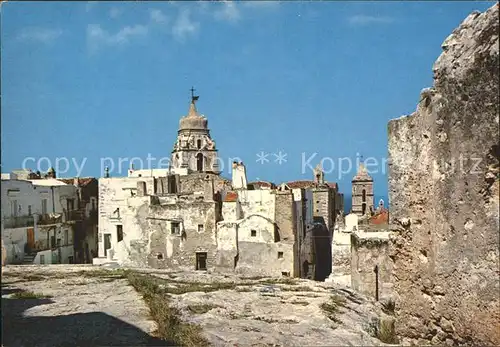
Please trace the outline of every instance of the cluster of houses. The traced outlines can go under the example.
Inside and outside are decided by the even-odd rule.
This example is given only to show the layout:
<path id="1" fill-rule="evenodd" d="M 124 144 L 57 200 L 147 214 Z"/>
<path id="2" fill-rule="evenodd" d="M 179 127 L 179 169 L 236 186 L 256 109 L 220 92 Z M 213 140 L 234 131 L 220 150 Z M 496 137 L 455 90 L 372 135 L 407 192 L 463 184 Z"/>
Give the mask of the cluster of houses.
<path id="1" fill-rule="evenodd" d="M 352 212 L 345 217 L 343 194 L 339 192 L 338 184 L 325 181 L 321 167 L 315 167 L 312 180 L 286 182 L 278 185 L 265 181 L 247 182 L 246 166 L 240 162 L 233 162 L 231 179 L 222 178 L 217 166 L 217 149 L 211 136 L 206 117 L 198 113 L 196 106 L 197 97 L 193 97 L 187 115 L 180 119 L 178 134 L 171 153 L 171 166 L 167 169 L 139 170 L 130 169 L 127 177 L 109 177 L 108 171 L 103 178 L 58 178 L 52 169 L 43 176 L 26 169 L 2 175 L 1 189 L 2 199 L 2 238 L 3 264 L 117 263 L 121 265 L 186 270 L 229 271 L 247 275 L 289 276 L 321 280 L 348 281 L 356 271 L 352 269 L 352 245 L 353 235 L 375 229 L 378 238 L 388 221 L 388 211 L 381 204 L 374 210 L 373 181 L 362 163 L 352 181 Z"/>

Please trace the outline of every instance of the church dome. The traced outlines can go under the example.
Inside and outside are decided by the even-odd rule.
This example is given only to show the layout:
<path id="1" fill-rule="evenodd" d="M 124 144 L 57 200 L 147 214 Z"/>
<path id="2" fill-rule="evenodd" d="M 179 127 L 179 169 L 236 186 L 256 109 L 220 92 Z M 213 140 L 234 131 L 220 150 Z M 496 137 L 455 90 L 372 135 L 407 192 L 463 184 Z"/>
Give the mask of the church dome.
<path id="1" fill-rule="evenodd" d="M 179 130 L 207 130 L 208 122 L 206 118 L 198 113 L 195 106 L 194 101 L 190 105 L 189 112 L 187 116 L 181 118 L 179 124 Z"/>

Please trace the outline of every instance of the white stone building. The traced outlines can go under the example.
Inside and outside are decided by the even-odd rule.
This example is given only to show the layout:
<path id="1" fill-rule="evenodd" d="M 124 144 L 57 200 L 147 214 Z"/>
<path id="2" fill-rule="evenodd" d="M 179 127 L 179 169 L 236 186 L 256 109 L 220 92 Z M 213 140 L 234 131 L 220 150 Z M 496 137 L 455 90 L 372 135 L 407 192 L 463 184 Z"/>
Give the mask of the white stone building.
<path id="1" fill-rule="evenodd" d="M 66 183 L 59 179 L 50 177 L 46 178 L 37 178 L 26 170 L 27 174 L 2 174 L 1 187 L 1 223 L 2 243 L 6 253 L 5 264 L 44 264 L 73 263 L 78 259 L 75 259 L 75 230 L 79 230 L 81 223 L 92 216 L 92 212 L 97 209 L 97 197 L 86 200 L 82 209 L 82 199 L 81 188 L 77 185 Z"/>
<path id="2" fill-rule="evenodd" d="M 32 180 L 2 179 L 1 190 L 2 202 L 2 240 L 7 252 L 6 264 L 13 263 L 37 264 L 72 263 L 74 258 L 73 249 L 73 228 L 71 224 L 71 213 L 66 213 L 68 205 L 76 198 L 76 188 L 51 178 L 47 179 Z"/>

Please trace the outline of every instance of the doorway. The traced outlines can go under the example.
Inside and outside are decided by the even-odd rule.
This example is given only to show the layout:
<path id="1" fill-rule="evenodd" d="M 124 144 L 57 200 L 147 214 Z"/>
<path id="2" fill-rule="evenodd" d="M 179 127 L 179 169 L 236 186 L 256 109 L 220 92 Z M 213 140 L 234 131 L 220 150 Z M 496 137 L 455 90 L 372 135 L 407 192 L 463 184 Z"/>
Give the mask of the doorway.
<path id="1" fill-rule="evenodd" d="M 29 251 L 27 252 L 31 252 L 32 249 L 34 249 L 35 242 L 34 235 L 34 228 L 28 228 L 27 231 L 27 246 Z"/>
<path id="2" fill-rule="evenodd" d="M 207 253 L 205 252 L 197 252 L 196 255 L 196 270 L 206 270 L 207 268 L 206 263 L 207 257 Z"/>
<path id="3" fill-rule="evenodd" d="M 104 255 L 106 258 L 107 254 L 107 250 L 111 248 L 111 234 L 104 234 Z"/>

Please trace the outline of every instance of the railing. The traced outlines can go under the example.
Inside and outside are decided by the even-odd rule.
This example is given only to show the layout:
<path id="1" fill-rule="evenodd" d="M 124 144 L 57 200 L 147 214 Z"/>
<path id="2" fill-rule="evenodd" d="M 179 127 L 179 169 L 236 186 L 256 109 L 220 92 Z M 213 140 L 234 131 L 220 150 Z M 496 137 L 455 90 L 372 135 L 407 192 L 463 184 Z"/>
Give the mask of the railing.
<path id="1" fill-rule="evenodd" d="M 29 227 L 34 226 L 34 216 L 14 216 L 10 217 L 5 217 L 4 220 L 4 228 L 14 228 Z"/>
<path id="2" fill-rule="evenodd" d="M 62 221 L 62 220 L 61 216 L 53 216 L 46 214 L 40 216 L 37 223 L 39 225 L 47 225 L 61 223 Z"/>
<path id="3" fill-rule="evenodd" d="M 66 221 L 80 221 L 84 219 L 85 217 L 85 211 L 81 210 L 73 210 L 71 211 L 66 211 L 65 213 Z"/>

